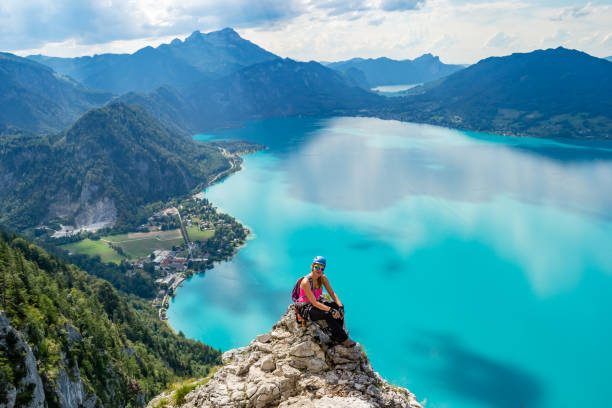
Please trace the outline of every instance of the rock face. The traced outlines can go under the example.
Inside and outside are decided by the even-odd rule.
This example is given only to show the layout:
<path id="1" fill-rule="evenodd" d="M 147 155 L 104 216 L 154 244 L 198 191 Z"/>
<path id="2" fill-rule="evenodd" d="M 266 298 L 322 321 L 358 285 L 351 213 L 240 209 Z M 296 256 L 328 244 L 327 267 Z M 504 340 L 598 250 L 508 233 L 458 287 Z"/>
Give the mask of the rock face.
<path id="1" fill-rule="evenodd" d="M 49 405 L 48 397 L 52 396 L 56 406 L 63 408 L 93 408 L 99 405 L 97 396 L 83 383 L 78 365 L 74 364 L 70 369 L 65 353 L 61 352 L 62 360 L 58 366 L 57 377 L 50 382 L 47 378 L 48 395 L 45 394 L 45 386 L 39 373 L 36 357 L 21 332 L 12 327 L 9 320 L 4 313 L 0 311 L 0 353 L 8 358 L 16 375 L 10 382 L 0 376 L 0 394 L 0 408 L 26 407 L 31 408 L 42 408 Z M 66 327 L 69 344 L 77 341 L 81 341 L 82 337 L 78 330 L 68 323 Z"/>
<path id="2" fill-rule="evenodd" d="M 8 358 L 11 363 L 16 374 L 15 383 L 9 383 L 1 384 L 0 389 L 0 408 L 10 408 L 19 406 L 31 408 L 45 407 L 45 396 L 42 381 L 39 375 L 35 357 L 30 347 L 23 339 L 21 333 L 12 327 L 9 320 L 3 312 L 0 312 L 0 353 Z"/>
<path id="3" fill-rule="evenodd" d="M 223 365 L 206 384 L 195 389 L 185 396 L 184 408 L 243 407 L 319 408 L 334 407 L 370 408 L 377 407 L 402 407 L 421 408 L 414 395 L 406 389 L 390 385 L 374 372 L 366 355 L 359 345 L 349 348 L 334 344 L 324 330 L 318 324 L 310 324 L 303 328 L 296 323 L 292 304 L 269 333 L 260 335 L 247 346 L 227 351 L 222 357 Z M 169 395 L 163 394 L 150 401 L 148 407 L 158 407 L 170 400 Z"/>

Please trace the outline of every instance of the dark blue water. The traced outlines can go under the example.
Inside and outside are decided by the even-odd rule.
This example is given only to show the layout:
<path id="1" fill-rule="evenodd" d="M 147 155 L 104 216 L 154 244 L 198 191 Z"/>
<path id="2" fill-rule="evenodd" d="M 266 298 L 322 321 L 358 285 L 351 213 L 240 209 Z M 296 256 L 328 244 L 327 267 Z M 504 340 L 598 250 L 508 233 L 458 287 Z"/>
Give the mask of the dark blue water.
<path id="1" fill-rule="evenodd" d="M 245 170 L 206 190 L 206 198 L 247 225 L 254 236 L 233 260 L 184 283 L 167 312 L 173 328 L 223 350 L 247 344 L 256 334 L 266 332 L 286 309 L 294 281 L 306 272 L 315 254 L 328 257 L 327 276 L 347 307 L 347 323 L 353 338 L 363 344 L 375 368 L 383 377 L 412 390 L 431 407 L 527 407 L 612 406 L 612 389 L 608 386 L 612 362 L 612 250 L 612 143 L 576 143 L 469 133 L 429 126 L 361 118 L 292 118 L 261 121 L 199 138 L 240 138 L 267 144 L 271 149 L 246 157 Z"/>

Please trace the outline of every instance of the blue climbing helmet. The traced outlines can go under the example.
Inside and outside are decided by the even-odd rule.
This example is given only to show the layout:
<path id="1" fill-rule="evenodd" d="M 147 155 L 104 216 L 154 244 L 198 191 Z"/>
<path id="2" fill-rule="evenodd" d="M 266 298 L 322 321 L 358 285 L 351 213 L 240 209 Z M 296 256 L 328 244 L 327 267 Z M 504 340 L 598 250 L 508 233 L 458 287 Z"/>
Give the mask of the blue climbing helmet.
<path id="1" fill-rule="evenodd" d="M 301 282 L 304 277 L 300 277 L 296 282 L 292 291 L 292 299 L 294 303 L 298 301 L 299 297 L 300 289 Z M 313 259 L 312 264 L 319 264 L 321 265 L 326 266 L 326 259 L 322 256 L 317 256 Z M 297 308 L 296 309 L 296 316 L 298 315 Z"/>
<path id="2" fill-rule="evenodd" d="M 322 256 L 316 256 L 313 260 L 312 264 L 319 264 L 325 266 L 326 266 L 326 259 Z"/>

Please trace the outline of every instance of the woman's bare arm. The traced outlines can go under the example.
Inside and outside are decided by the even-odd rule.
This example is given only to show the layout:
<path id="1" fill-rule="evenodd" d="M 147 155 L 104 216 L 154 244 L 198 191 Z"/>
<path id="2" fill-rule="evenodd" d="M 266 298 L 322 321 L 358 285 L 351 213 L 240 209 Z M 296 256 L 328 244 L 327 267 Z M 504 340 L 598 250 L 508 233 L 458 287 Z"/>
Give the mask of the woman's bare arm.
<path id="1" fill-rule="evenodd" d="M 343 306 L 339 298 L 335 292 L 333 290 L 326 276 L 322 276 L 323 284 L 325 287 L 328 293 L 339 307 Z"/>
<path id="2" fill-rule="evenodd" d="M 310 302 L 312 304 L 319 309 L 323 310 L 324 311 L 329 311 L 331 308 L 327 306 L 315 299 L 314 295 L 310 287 L 310 284 L 308 278 L 304 278 L 301 283 L 300 285 Z"/>

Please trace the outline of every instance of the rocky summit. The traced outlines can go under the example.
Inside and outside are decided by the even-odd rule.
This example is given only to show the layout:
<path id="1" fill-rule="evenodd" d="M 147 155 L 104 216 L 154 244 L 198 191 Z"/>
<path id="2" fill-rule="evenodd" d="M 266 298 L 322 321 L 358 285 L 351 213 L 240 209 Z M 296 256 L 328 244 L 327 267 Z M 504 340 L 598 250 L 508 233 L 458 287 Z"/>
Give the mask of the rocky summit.
<path id="1" fill-rule="evenodd" d="M 238 407 L 325 408 L 338 408 L 401 407 L 422 408 L 414 395 L 406 389 L 389 384 L 374 371 L 366 354 L 358 344 L 350 348 L 334 344 L 322 325 L 312 323 L 303 327 L 296 322 L 293 304 L 268 333 L 259 335 L 248 346 L 227 351 L 222 356 L 223 366 L 205 383 L 195 388 L 179 401 L 186 408 Z M 149 401 L 148 407 L 170 407 L 178 400 L 168 392 Z"/>

